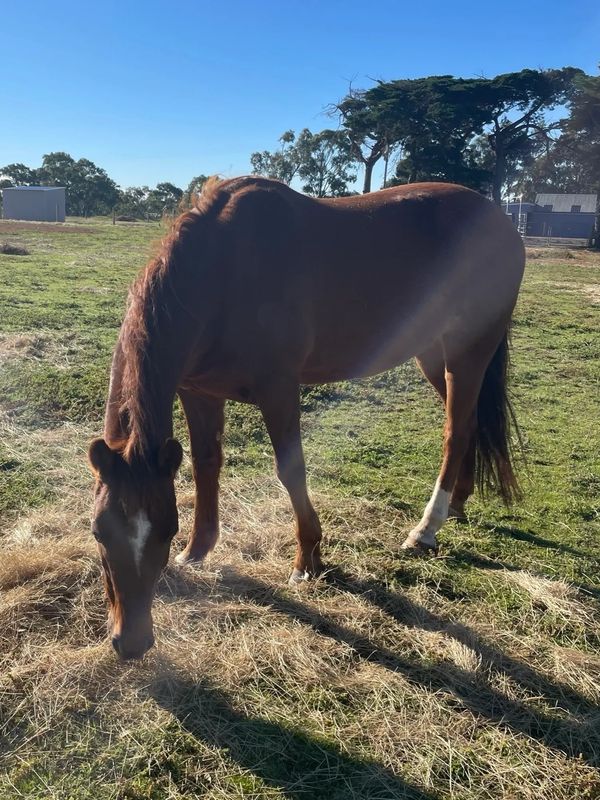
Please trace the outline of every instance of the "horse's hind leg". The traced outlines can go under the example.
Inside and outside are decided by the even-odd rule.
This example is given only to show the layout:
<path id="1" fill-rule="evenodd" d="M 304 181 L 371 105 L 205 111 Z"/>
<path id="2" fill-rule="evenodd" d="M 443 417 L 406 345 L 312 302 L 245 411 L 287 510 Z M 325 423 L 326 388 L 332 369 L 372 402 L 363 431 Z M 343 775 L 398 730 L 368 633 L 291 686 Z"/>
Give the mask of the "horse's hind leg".
<path id="1" fill-rule="evenodd" d="M 224 401 L 180 389 L 179 394 L 187 421 L 190 438 L 193 472 L 196 489 L 194 525 L 186 547 L 175 559 L 179 563 L 201 561 L 214 547 L 219 537 L 218 497 L 219 487 L 219 477 L 222 461 L 222 447 L 221 443 L 224 421 L 223 413 Z"/>
<path id="2" fill-rule="evenodd" d="M 477 402 L 487 367 L 497 344 L 495 337 L 493 342 L 486 340 L 457 355 L 444 355 L 446 420 L 442 466 L 433 492 L 419 523 L 409 534 L 403 545 L 404 549 L 437 550 L 436 534 L 449 516 L 451 493 L 455 490 L 463 462 L 470 468 L 472 450 L 477 421 Z M 470 477 L 466 476 L 465 487 L 459 483 L 457 488 L 463 493 Z M 462 498 L 455 495 L 457 503 Z"/>
<path id="3" fill-rule="evenodd" d="M 300 417 L 299 384 L 292 380 L 280 379 L 256 390 L 257 401 L 264 419 L 274 450 L 277 476 L 288 492 L 293 508 L 296 520 L 297 548 L 290 583 L 296 583 L 308 576 L 318 575 L 322 569 L 320 546 L 322 535 L 319 519 L 312 505 L 307 491 L 305 465 L 300 432 Z"/>
<path id="4" fill-rule="evenodd" d="M 466 453 L 461 463 L 457 479 L 451 495 L 448 516 L 463 519 L 465 514 L 465 504 L 474 491 L 475 483 L 475 436 L 472 436 Z M 445 407 L 447 395 L 444 354 L 442 343 L 440 342 L 415 358 L 423 374 L 440 395 Z"/>

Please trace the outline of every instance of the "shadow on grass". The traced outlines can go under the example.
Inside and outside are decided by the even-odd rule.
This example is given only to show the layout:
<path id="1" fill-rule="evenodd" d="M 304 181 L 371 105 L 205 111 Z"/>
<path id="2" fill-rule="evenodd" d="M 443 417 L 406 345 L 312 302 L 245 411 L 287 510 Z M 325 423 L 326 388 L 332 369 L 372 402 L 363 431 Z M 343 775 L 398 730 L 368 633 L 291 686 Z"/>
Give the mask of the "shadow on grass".
<path id="1" fill-rule="evenodd" d="M 313 737 L 298 729 L 284 726 L 263 718 L 249 717 L 234 708 L 223 693 L 204 683 L 196 684 L 178 678 L 159 681 L 150 688 L 150 695 L 163 708 L 175 716 L 183 728 L 200 742 L 226 750 L 229 757 L 244 770 L 253 774 L 244 776 L 249 796 L 257 797 L 257 787 L 253 785 L 253 775 L 271 787 L 278 789 L 288 800 L 305 800 L 309 798 L 327 800 L 372 799 L 383 800 L 402 798 L 409 800 L 434 800 L 434 796 L 408 783 L 381 765 L 345 754 L 321 738 Z"/>
<path id="2" fill-rule="evenodd" d="M 488 523 L 481 523 L 481 526 L 486 530 L 492 533 L 496 533 L 502 536 L 508 536 L 516 540 L 529 543 L 540 547 L 552 549 L 559 552 L 566 553 L 582 558 L 594 558 L 591 554 L 573 547 L 569 545 L 547 539 L 531 532 L 520 528 L 502 525 L 495 525 Z"/>
<path id="3" fill-rule="evenodd" d="M 462 549 L 454 549 L 451 554 L 451 558 L 459 563 L 485 570 L 498 571 L 519 572 L 523 570 L 523 567 L 515 565 Z M 586 584 L 576 583 L 569 580 L 567 582 L 578 591 L 582 593 L 600 600 L 600 589 Z M 552 580 L 551 576 L 535 573 L 539 577 Z"/>
<path id="4" fill-rule="evenodd" d="M 512 699 L 487 683 L 485 669 L 474 673 L 445 660 L 432 666 L 406 658 L 366 637 L 345 625 L 339 624 L 317 610 L 262 582 L 231 569 L 224 572 L 220 588 L 234 597 L 241 597 L 309 626 L 318 633 L 345 644 L 360 658 L 401 674 L 411 683 L 429 691 L 451 693 L 463 708 L 508 730 L 521 733 L 571 758 L 584 759 L 592 766 L 600 766 L 600 731 L 597 706 L 569 687 L 554 683 L 531 668 L 484 642 L 469 628 L 433 614 L 423 607 L 389 591 L 385 586 L 374 581 L 356 581 L 339 570 L 331 570 L 323 579 L 325 584 L 362 596 L 404 625 L 442 632 L 467 646 L 479 655 L 483 665 L 504 671 L 533 692 L 536 701 L 543 692 L 553 712 L 532 708 L 532 704 Z"/>
<path id="5" fill-rule="evenodd" d="M 364 598 L 404 625 L 443 634 L 454 639 L 474 652 L 480 658 L 482 668 L 501 671 L 537 696 L 541 694 L 554 706 L 566 711 L 577 718 L 598 712 L 595 704 L 565 684 L 552 681 L 523 662 L 505 653 L 492 645 L 465 625 L 429 611 L 424 607 L 403 596 L 391 591 L 384 585 L 374 580 L 356 580 L 339 570 L 333 570 L 325 578 L 332 584 Z"/>

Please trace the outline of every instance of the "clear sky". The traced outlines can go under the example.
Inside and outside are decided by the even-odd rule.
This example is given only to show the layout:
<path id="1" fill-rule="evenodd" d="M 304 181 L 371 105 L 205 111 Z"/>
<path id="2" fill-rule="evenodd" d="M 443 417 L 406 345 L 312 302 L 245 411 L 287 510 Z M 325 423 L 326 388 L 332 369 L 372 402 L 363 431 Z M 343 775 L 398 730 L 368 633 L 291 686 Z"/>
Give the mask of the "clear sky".
<path id="1" fill-rule="evenodd" d="M 230 176 L 249 172 L 249 153 L 274 148 L 282 131 L 307 127 L 314 131 L 336 125 L 323 110 L 347 92 L 350 81 L 355 88 L 369 87 L 375 78 L 390 79 L 438 74 L 488 77 L 526 67 L 549 68 L 574 65 L 596 75 L 600 56 L 600 4 L 598 0 L 560 1 L 516 0 L 435 2 L 424 0 L 410 2 L 339 0 L 195 0 L 175 2 L 148 0 L 104 0 L 100 3 L 38 0 L 0 0 L 0 166 L 17 161 L 39 167 L 44 153 L 60 150 L 94 161 L 122 186 L 158 183 L 167 180 L 184 187 L 194 175 L 218 173 Z"/>

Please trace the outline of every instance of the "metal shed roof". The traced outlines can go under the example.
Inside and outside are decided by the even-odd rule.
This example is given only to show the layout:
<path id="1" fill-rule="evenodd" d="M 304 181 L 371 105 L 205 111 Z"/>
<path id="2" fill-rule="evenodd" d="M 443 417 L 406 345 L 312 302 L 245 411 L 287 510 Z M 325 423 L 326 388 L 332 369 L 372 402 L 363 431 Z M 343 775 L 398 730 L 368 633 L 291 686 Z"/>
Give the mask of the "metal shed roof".
<path id="1" fill-rule="evenodd" d="M 34 186 L 17 186 L 15 187 L 7 187 L 2 191 L 55 191 L 59 190 L 62 191 L 66 187 L 56 187 Z"/>
<path id="2" fill-rule="evenodd" d="M 595 213 L 597 205 L 597 194 L 549 194 L 542 193 L 536 195 L 536 204 L 540 206 L 551 205 L 553 212 L 571 212 L 573 205 L 580 205 L 580 212 Z"/>

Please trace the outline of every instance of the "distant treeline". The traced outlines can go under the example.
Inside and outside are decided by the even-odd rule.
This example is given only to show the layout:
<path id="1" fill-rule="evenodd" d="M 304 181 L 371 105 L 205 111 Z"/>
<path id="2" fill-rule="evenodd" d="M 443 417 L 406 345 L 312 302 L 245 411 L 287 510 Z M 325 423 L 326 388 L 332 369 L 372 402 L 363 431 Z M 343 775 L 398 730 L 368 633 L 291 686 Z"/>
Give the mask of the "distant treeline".
<path id="1" fill-rule="evenodd" d="M 0 188 L 37 185 L 66 187 L 66 214 L 73 216 L 105 215 L 114 213 L 142 219 L 156 219 L 165 214 L 176 212 L 182 203 L 189 202 L 191 194 L 199 191 L 207 176 L 193 178 L 185 191 L 169 182 L 160 183 L 152 190 L 148 186 L 121 188 L 109 176 L 106 171 L 87 159 L 76 160 L 63 151 L 44 155 L 41 167 L 31 168 L 23 164 L 15 163 L 0 167 Z"/>
<path id="2" fill-rule="evenodd" d="M 345 97 L 327 109 L 338 127 L 314 133 L 306 128 L 297 134 L 290 130 L 283 133 L 275 150 L 251 153 L 252 173 L 298 184 L 305 192 L 317 196 L 349 195 L 360 171 L 364 192 L 371 191 L 373 171 L 377 164 L 382 164 L 384 186 L 432 180 L 462 183 L 488 195 L 500 204 L 501 198 L 519 196 L 532 201 L 536 192 L 600 193 L 600 76 L 591 76 L 573 67 L 551 70 L 526 70 L 500 75 L 492 79 L 443 76 L 377 82 L 366 90 L 351 89 Z M 65 152 L 47 153 L 39 169 L 13 163 L 0 168 L 0 186 L 37 185 L 59 185 L 67 188 L 67 214 L 81 216 L 114 213 L 141 218 L 156 218 L 189 206 L 207 178 L 204 174 L 193 178 L 184 190 L 166 181 L 155 186 L 120 188 L 105 171 L 87 159 L 75 160 Z"/>

